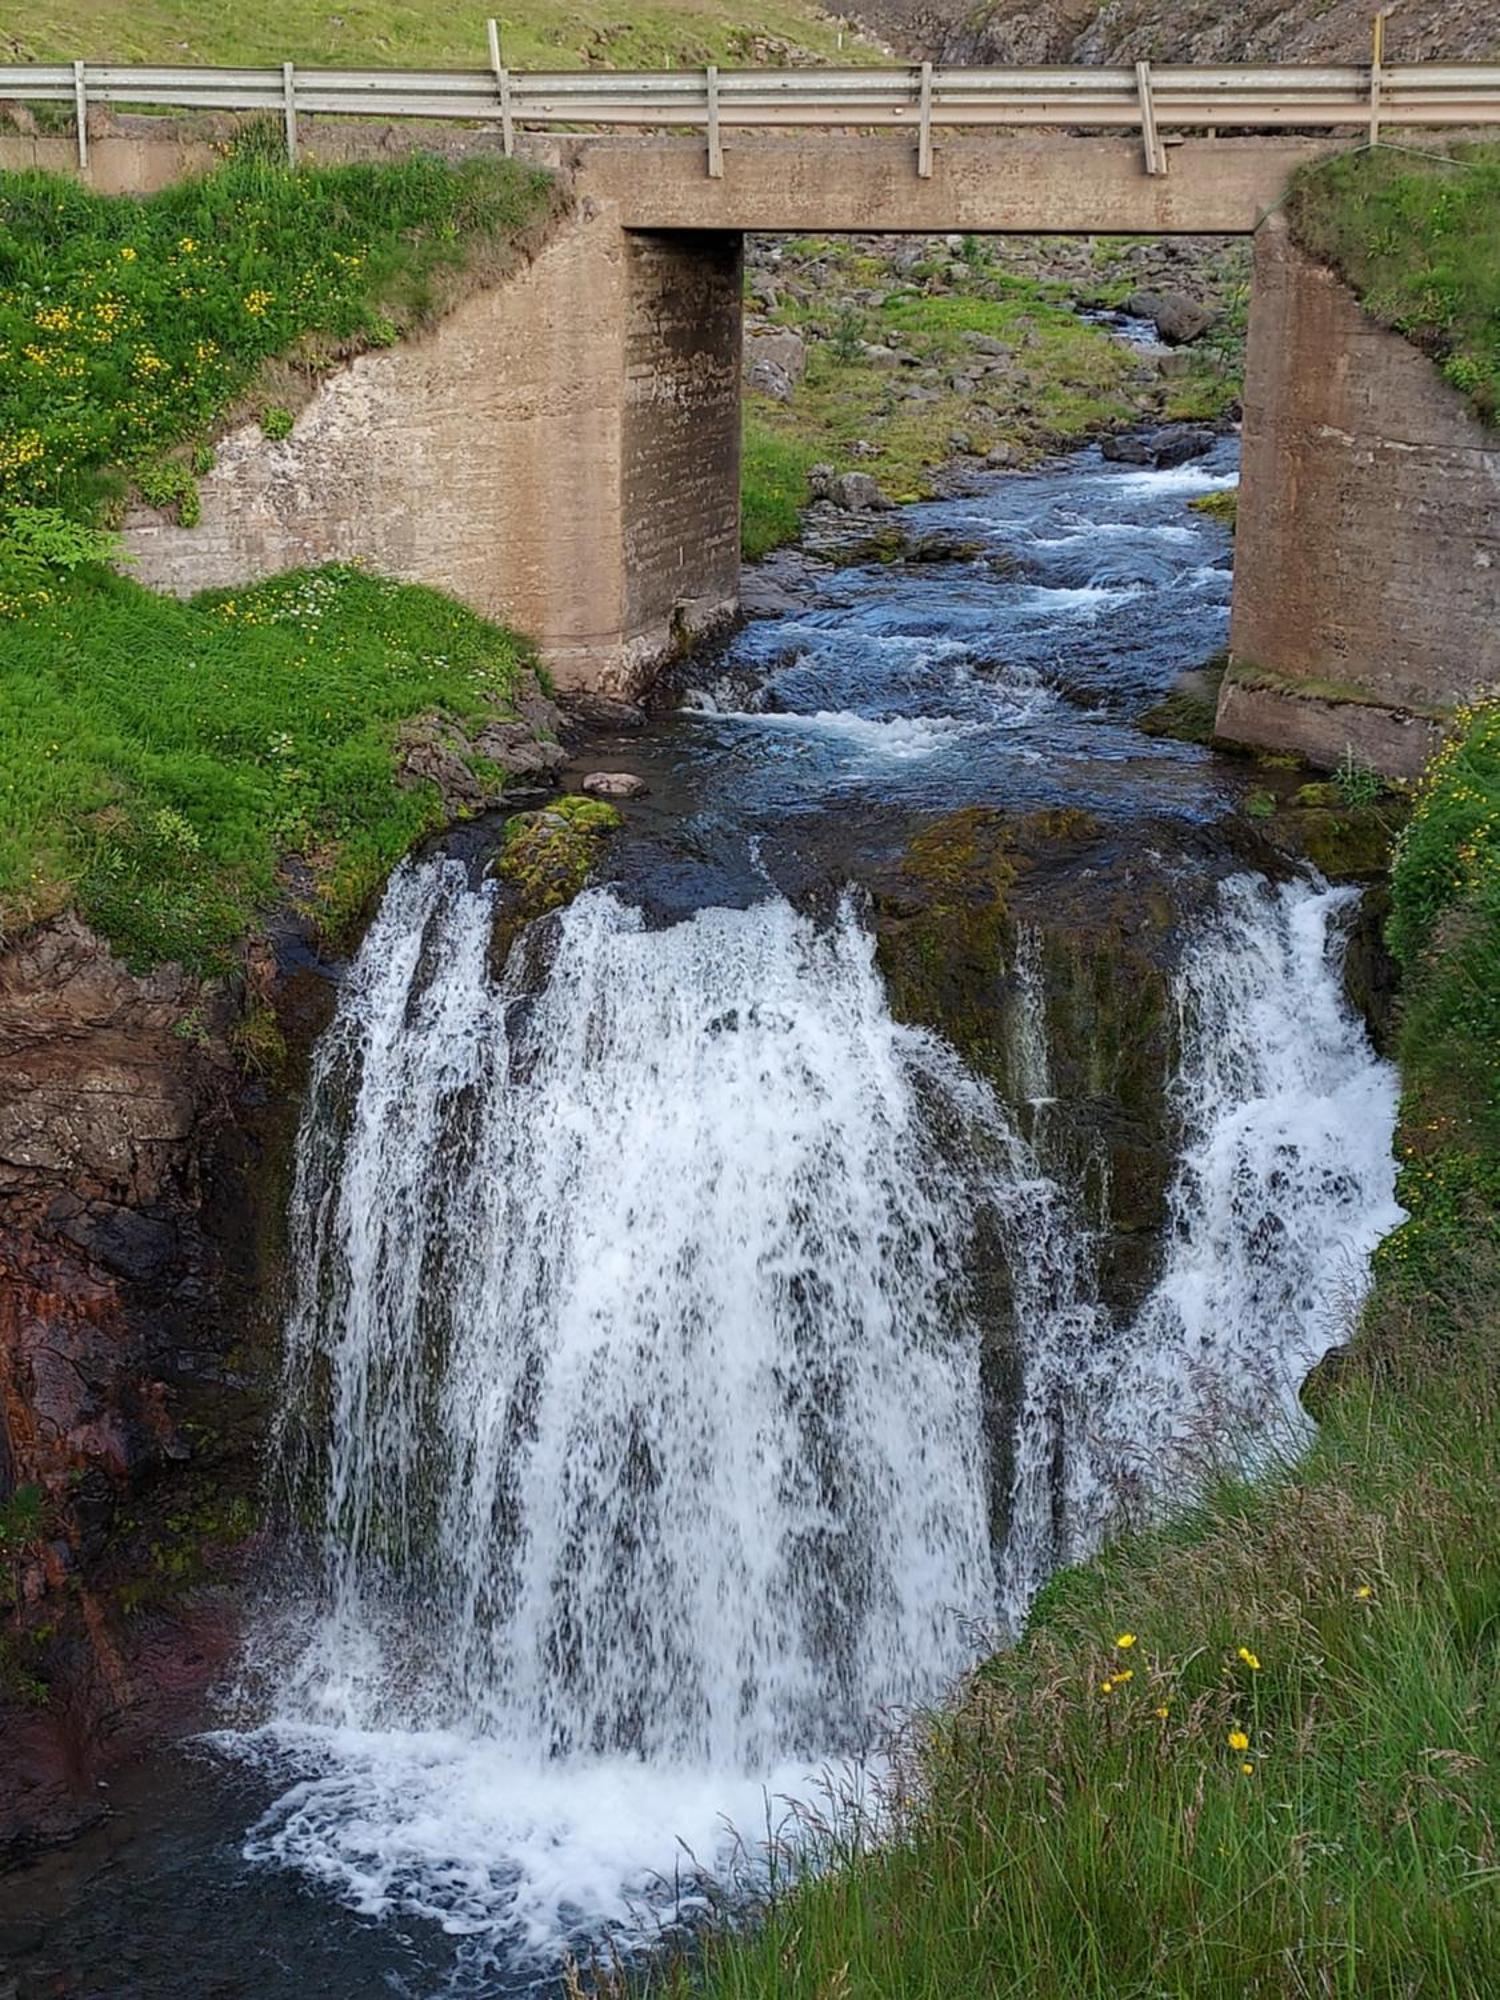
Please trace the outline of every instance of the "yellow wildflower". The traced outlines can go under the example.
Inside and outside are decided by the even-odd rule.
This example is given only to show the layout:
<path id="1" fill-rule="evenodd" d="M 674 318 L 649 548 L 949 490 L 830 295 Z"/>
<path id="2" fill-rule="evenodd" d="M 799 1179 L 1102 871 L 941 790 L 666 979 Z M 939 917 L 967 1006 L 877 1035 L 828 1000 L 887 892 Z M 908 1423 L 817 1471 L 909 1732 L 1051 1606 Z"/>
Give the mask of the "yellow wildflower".
<path id="1" fill-rule="evenodd" d="M 1106 1679 L 1100 1683 L 1099 1691 L 1101 1695 L 1108 1695 L 1113 1692 L 1114 1682 L 1110 1679 Z"/>
<path id="2" fill-rule="evenodd" d="M 1244 1731 L 1236 1729 L 1229 1732 L 1227 1739 L 1228 1747 L 1240 1753 L 1249 1749 L 1249 1737 Z"/>
<path id="3" fill-rule="evenodd" d="M 1247 1776 L 1253 1774 L 1255 1767 L 1253 1762 L 1246 1761 L 1241 1764 L 1241 1770 L 1243 1774 Z"/>
<path id="4" fill-rule="evenodd" d="M 1372 1590 L 1371 1586 L 1364 1584 L 1356 1588 L 1354 1592 L 1355 1598 L 1361 1600 L 1369 1599 L 1372 1595 Z"/>
<path id="5" fill-rule="evenodd" d="M 1126 1632 L 1119 1635 L 1115 1641 L 1115 1645 L 1118 1649 L 1127 1650 L 1136 1644 L 1136 1635 L 1130 1632 Z"/>
<path id="6" fill-rule="evenodd" d="M 1163 1720 L 1167 1719 L 1170 1713 L 1170 1704 L 1161 1704 L 1155 1708 L 1153 1712 L 1157 1718 Z"/>
<path id="7" fill-rule="evenodd" d="M 1133 1679 L 1133 1670 L 1126 1669 L 1118 1672 L 1114 1675 L 1115 1686 L 1125 1684 Z"/>
<path id="8" fill-rule="evenodd" d="M 1253 1671 L 1259 1671 L 1261 1663 L 1257 1655 L 1245 1646 L 1241 1646 L 1238 1650 L 1238 1658 Z"/>
<path id="9" fill-rule="evenodd" d="M 130 245 L 123 245 L 119 253 L 120 259 L 128 263 L 136 261 L 138 252 Z"/>

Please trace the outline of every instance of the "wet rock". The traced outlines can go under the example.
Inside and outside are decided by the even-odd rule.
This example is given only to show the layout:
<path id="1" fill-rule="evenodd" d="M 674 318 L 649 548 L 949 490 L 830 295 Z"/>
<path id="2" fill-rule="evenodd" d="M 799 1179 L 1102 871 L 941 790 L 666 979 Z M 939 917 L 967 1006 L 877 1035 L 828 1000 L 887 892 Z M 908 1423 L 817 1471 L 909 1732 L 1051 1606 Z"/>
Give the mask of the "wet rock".
<path id="1" fill-rule="evenodd" d="M 936 529 L 919 536 L 908 542 L 906 552 L 908 560 L 919 563 L 965 562 L 974 560 L 983 552 L 982 544 L 971 539 L 965 539 L 953 530 Z"/>
<path id="2" fill-rule="evenodd" d="M 1108 461 L 1149 467 L 1154 462 L 1147 438 L 1137 434 L 1128 434 L 1121 436 L 1106 436 L 1101 443 L 1101 454 Z"/>
<path id="3" fill-rule="evenodd" d="M 617 808 L 601 799 L 568 794 L 535 811 L 517 815 L 506 823 L 502 848 L 491 870 L 504 890 L 492 944 L 492 962 L 501 968 L 518 933 L 535 919 L 570 902 L 584 887 L 609 839 L 622 823 Z"/>
<path id="4" fill-rule="evenodd" d="M 597 771 L 588 774 L 581 780 L 581 790 L 590 797 L 605 799 L 631 799 L 646 795 L 649 789 L 645 780 L 636 774 L 619 771 Z"/>
<path id="5" fill-rule="evenodd" d="M 1182 425 L 1165 427 L 1153 433 L 1150 442 L 1151 460 L 1156 467 L 1165 469 L 1181 465 L 1206 454 L 1213 449 L 1217 439 L 1212 431 L 1202 427 Z"/>
<path id="6" fill-rule="evenodd" d="M 1202 336 L 1214 322 L 1214 313 L 1182 291 L 1142 291 L 1132 294 L 1126 305 L 1126 311 L 1134 317 L 1153 321 L 1164 344 L 1174 347 L 1189 344 Z"/>
<path id="7" fill-rule="evenodd" d="M 635 733 L 645 728 L 649 719 L 646 710 L 639 704 L 588 691 L 568 692 L 563 698 L 564 711 L 573 721 L 587 728 L 622 733 Z"/>

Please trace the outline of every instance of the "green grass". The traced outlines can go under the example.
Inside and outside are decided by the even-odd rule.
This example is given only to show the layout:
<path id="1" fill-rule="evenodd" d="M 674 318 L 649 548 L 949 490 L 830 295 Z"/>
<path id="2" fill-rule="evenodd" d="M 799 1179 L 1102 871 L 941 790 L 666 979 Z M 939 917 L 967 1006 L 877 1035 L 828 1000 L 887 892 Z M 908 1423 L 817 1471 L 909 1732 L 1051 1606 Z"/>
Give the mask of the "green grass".
<path id="1" fill-rule="evenodd" d="M 957 436 L 979 453 L 1007 444 L 1026 462 L 1152 418 L 1141 409 L 1137 359 L 1122 342 L 1068 308 L 1069 287 L 1012 276 L 991 262 L 980 244 L 957 282 L 943 265 L 937 281 L 960 288 L 936 293 L 903 283 L 877 309 L 863 310 L 841 300 L 838 280 L 810 300 L 784 299 L 770 317 L 810 336 L 806 376 L 785 405 L 752 393 L 746 395 L 744 548 L 750 557 L 795 537 L 806 468 L 819 460 L 869 471 L 895 500 L 930 494 L 934 470 L 952 457 Z M 1216 419 L 1239 392 L 1239 374 L 1226 358 L 1206 351 L 1193 375 L 1162 384 L 1159 416 L 1202 420 Z M 891 277 L 888 267 L 830 239 L 798 239 L 783 247 L 785 258 L 831 262 L 841 279 L 869 287 Z M 901 396 L 909 372 L 865 360 L 860 343 L 883 344 L 893 336 L 926 367 L 937 370 L 939 395 L 929 402 Z M 975 357 L 974 336 L 1000 340 L 1012 354 L 1002 370 L 961 391 L 951 387 L 954 376 Z"/>
<path id="2" fill-rule="evenodd" d="M 475 721 L 505 710 L 524 657 L 519 641 L 437 593 L 330 567 L 184 605 L 95 568 L 56 581 L 48 600 L 0 623 L 0 929 L 17 929 L 72 902 L 138 967 L 174 959 L 201 973 L 228 969 L 241 940 L 279 899 L 294 891 L 319 920 L 335 927 L 353 915 L 403 851 L 446 816 L 434 785 L 398 786 L 396 740 L 401 721 L 430 711 Z M 498 794 L 504 773 L 480 768 Z"/>
<path id="3" fill-rule="evenodd" d="M 1022 1644 L 995 1659 L 910 1741 L 892 1837 L 879 1846 L 846 1831 L 814 1842 L 815 1869 L 788 1857 L 752 1922 L 713 1930 L 693 1960 L 660 1971 L 655 1990 L 716 2000 L 982 2000 L 1426 2000 L 1489 2000 L 1500 1960 L 1500 953 L 1500 706 L 1478 711 L 1425 779 L 1393 862 L 1391 940 L 1403 967 L 1401 1194 L 1413 1217 L 1377 1254 L 1377 1284 L 1352 1345 L 1318 1372 L 1307 1392 L 1320 1421 L 1314 1441 L 1253 1480 L 1224 1478 L 1184 1515 L 1055 1577 L 1037 1600 Z"/>
<path id="4" fill-rule="evenodd" d="M 1341 271 L 1374 317 L 1403 333 L 1440 363 L 1447 380 L 1469 397 L 1482 419 L 1500 425 L 1500 143 L 1453 146 L 1448 164 L 1389 149 L 1351 153 L 1301 173 L 1287 208 L 1295 235 L 1308 249 Z"/>
<path id="5" fill-rule="evenodd" d="M 291 170 L 265 155 L 253 136 L 219 169 L 138 201 L 98 195 L 67 178 L 32 173 L 0 175 L 0 510 L 47 503 L 87 512 L 111 474 L 124 473 L 153 503 L 193 510 L 192 456 L 274 360 L 282 372 L 263 416 L 273 427 L 283 419 L 286 383 L 307 387 L 320 368 L 363 347 L 387 344 L 435 315 L 459 288 L 502 266 L 517 233 L 546 214 L 550 178 L 504 159 L 484 158 L 455 165 L 421 154 L 387 162 Z"/>
<path id="6" fill-rule="evenodd" d="M 1420 785 L 1414 811 L 1398 842 L 1392 877 L 1391 945 L 1402 968 L 1405 994 L 1399 1051 L 1404 1090 L 1400 1196 L 1412 1218 L 1379 1251 L 1382 1269 L 1435 1281 L 1477 1236 L 1500 1242 L 1500 705 L 1490 705 L 1467 715 Z"/>
<path id="7" fill-rule="evenodd" d="M 422 0 L 258 0 L 238 7 L 223 0 L 47 0 L 5 24 L 7 62 L 73 60 L 279 66 L 283 59 L 305 64 L 486 69 L 485 15 L 502 14 L 505 58 L 516 69 L 554 69 L 601 61 L 619 69 L 751 62 L 757 37 L 771 38 L 831 60 L 839 54 L 837 26 L 810 0 L 759 0 L 748 28 L 744 11 L 721 0 L 673 0 L 669 5 L 623 8 L 598 0 L 527 0 L 519 7 L 462 9 Z M 843 61 L 880 60 L 877 50 L 846 34 Z"/>
<path id="8" fill-rule="evenodd" d="M 775 548 L 795 542 L 800 532 L 801 511 L 807 503 L 807 473 L 819 457 L 815 444 L 774 427 L 746 399 L 741 474 L 742 522 L 742 551 L 747 560 L 758 560 Z"/>

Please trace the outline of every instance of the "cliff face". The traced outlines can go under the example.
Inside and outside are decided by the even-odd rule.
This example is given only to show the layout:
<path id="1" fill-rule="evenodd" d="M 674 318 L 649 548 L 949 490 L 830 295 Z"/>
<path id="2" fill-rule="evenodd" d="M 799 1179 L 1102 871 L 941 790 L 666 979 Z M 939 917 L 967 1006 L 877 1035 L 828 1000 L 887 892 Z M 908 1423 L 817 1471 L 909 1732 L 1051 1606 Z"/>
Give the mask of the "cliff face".
<path id="1" fill-rule="evenodd" d="M 129 1744 L 144 1717 L 207 1678 L 228 1628 L 205 1586 L 251 1523 L 269 1344 L 262 1338 L 277 1285 L 273 1241 L 295 1108 L 288 1092 L 248 1077 L 239 1054 L 248 1004 L 264 1009 L 270 966 L 252 967 L 244 1003 L 170 969 L 135 977 L 77 916 L 65 915 L 0 954 L 0 1556 L 0 1846 L 66 1831 L 85 1807 L 97 1763 Z M 320 1010 L 317 992 L 302 994 L 312 1017 Z"/>
<path id="2" fill-rule="evenodd" d="M 856 11 L 864 22 L 897 45 L 921 56 L 996 64 L 1166 62 L 1218 64 L 1241 62 L 1366 61 L 1370 53 L 1371 0 L 1250 0 L 1248 5 L 1230 5 L 1227 0 L 1022 0 L 997 0 L 976 10 L 957 0 L 869 0 Z M 1491 0 L 1407 0 L 1387 28 L 1388 60 L 1491 60 L 1500 50 L 1500 27 Z"/>

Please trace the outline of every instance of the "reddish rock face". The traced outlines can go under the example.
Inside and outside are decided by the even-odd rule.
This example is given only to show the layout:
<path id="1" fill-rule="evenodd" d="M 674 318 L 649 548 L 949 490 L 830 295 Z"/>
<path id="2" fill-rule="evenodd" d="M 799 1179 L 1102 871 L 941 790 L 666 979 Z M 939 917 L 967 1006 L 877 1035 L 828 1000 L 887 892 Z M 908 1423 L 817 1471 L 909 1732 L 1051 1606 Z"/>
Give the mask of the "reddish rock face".
<path id="1" fill-rule="evenodd" d="M 130 1720 L 200 1685 L 224 1650 L 225 1610 L 175 1588 L 189 1561 L 176 1543 L 166 1555 L 158 1519 L 210 1519 L 200 1495 L 253 1491 L 265 1360 L 265 1205 L 280 1206 L 276 1160 L 291 1132 L 291 1097 L 243 1080 L 229 1045 L 240 1002 L 171 968 L 136 977 L 78 917 L 66 914 L 0 953 L 0 1510 L 26 1499 L 25 1522 L 0 1542 L 0 1844 L 58 1833 L 93 1789 L 91 1770 L 137 1735 Z M 213 1556 L 193 1550 L 191 1566 L 211 1576 Z M 265 968 L 247 983 L 270 990 Z"/>

